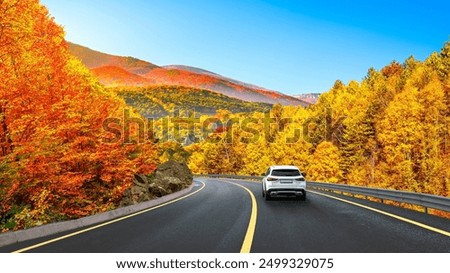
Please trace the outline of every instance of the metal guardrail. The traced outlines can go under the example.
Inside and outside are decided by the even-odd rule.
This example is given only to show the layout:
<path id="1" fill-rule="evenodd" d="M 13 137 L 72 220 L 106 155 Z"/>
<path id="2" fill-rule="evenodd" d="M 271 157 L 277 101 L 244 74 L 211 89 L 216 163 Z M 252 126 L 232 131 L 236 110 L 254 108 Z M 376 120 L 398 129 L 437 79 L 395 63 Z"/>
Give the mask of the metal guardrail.
<path id="1" fill-rule="evenodd" d="M 342 184 L 338 184 L 319 182 L 307 181 L 307 188 L 325 191 L 329 191 L 342 193 L 348 193 L 354 195 L 361 195 L 365 197 L 372 197 L 380 199 L 382 203 L 387 200 L 416 205 L 424 207 L 426 214 L 429 208 L 450 212 L 450 198 L 428 194 L 416 193 L 417 192 L 401 191 L 357 186 L 353 186 Z M 235 175 L 215 174 L 201 175 L 202 176 L 217 178 L 225 178 L 251 180 L 261 180 L 263 176 L 243 176 Z"/>
<path id="2" fill-rule="evenodd" d="M 353 194 L 360 195 L 367 197 L 374 197 L 379 199 L 383 202 L 385 200 L 389 200 L 404 203 L 412 204 L 421 206 L 425 208 L 425 213 L 430 208 L 446 211 L 450 211 L 450 198 L 428 194 L 416 193 L 417 192 L 402 191 L 356 186 L 318 182 L 311 182 L 308 182 L 308 186 L 313 189 Z"/>
<path id="3" fill-rule="evenodd" d="M 194 176 L 199 176 L 217 178 L 228 178 L 235 179 L 252 180 L 256 180 L 261 181 L 263 177 L 264 176 L 246 176 L 236 175 L 218 174 L 205 174 L 203 175 L 196 175 Z"/>

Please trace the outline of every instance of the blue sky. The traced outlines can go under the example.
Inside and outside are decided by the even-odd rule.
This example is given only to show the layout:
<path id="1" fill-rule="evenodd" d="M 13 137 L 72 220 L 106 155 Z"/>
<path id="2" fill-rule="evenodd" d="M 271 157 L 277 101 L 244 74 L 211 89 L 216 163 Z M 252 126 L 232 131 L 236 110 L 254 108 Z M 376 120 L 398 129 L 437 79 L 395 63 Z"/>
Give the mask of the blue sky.
<path id="1" fill-rule="evenodd" d="M 328 91 L 338 78 L 346 83 L 352 80 L 360 81 L 371 67 L 379 69 L 395 60 L 402 62 L 411 55 L 422 61 L 434 51 L 440 51 L 444 43 L 450 39 L 450 0 L 412 1 L 373 0 L 369 1 L 341 1 L 235 0 L 41 0 L 49 9 L 56 22 L 64 26 L 67 40 L 107 53 L 138 58 L 160 65 L 180 64 L 198 67 L 232 78 L 289 94 Z"/>

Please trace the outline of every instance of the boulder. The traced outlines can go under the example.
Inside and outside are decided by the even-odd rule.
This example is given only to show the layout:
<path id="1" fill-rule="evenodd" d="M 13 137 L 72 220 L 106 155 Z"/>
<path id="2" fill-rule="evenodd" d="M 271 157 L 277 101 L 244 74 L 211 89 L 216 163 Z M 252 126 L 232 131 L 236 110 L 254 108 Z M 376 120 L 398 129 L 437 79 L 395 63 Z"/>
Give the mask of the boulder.
<path id="1" fill-rule="evenodd" d="M 146 201 L 187 188 L 192 183 L 193 179 L 192 172 L 184 162 L 182 163 L 172 160 L 170 160 L 158 166 L 154 173 L 150 175 L 135 174 L 133 180 L 131 187 L 124 192 L 120 205 L 123 206 L 131 205 Z"/>

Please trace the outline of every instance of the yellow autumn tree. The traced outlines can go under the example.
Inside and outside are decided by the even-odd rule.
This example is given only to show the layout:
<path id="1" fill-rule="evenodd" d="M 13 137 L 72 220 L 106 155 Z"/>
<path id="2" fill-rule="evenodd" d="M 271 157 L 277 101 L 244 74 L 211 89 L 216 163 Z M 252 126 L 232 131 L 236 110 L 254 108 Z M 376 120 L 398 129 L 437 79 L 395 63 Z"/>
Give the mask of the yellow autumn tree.
<path id="1" fill-rule="evenodd" d="M 330 142 L 324 141 L 319 144 L 313 154 L 311 158 L 309 168 L 307 169 L 308 179 L 311 180 L 316 181 L 339 182 L 342 178 L 342 172 L 340 169 L 339 164 L 341 160 L 339 149 Z"/>

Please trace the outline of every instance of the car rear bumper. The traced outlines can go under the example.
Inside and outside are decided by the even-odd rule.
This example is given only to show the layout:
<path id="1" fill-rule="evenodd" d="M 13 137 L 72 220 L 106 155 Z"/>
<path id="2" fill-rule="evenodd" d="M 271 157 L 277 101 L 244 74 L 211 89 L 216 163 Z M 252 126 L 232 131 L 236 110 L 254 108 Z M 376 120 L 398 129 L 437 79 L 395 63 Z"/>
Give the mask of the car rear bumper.
<path id="1" fill-rule="evenodd" d="M 294 196 L 298 197 L 305 196 L 306 192 L 305 189 L 286 189 L 277 188 L 273 189 L 269 189 L 267 192 L 268 195 L 272 197 L 281 196 Z"/>

